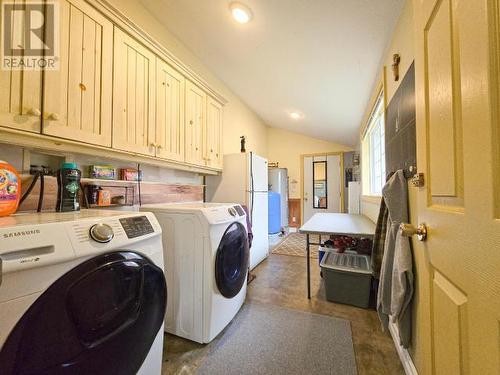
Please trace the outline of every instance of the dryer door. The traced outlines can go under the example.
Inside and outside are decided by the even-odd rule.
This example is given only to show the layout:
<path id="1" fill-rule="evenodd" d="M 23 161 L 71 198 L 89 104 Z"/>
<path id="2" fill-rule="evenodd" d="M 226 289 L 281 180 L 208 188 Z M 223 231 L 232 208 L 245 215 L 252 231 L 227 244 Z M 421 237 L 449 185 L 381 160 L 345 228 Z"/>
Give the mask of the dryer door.
<path id="1" fill-rule="evenodd" d="M 245 282 L 248 269 L 249 255 L 249 249 L 246 229 L 240 222 L 233 222 L 226 230 L 221 240 L 216 254 L 215 267 L 215 274 L 217 287 L 222 295 L 227 298 L 231 298 L 235 296 L 239 293 Z"/>
<path id="2" fill-rule="evenodd" d="M 11 332 L 0 353 L 0 368 L 2 374 L 134 374 L 140 369 L 163 322 L 166 305 L 166 287 L 163 271 L 151 261 L 138 253 L 126 251 L 120 251 L 101 255 L 83 262 L 53 283 L 30 307 Z"/>

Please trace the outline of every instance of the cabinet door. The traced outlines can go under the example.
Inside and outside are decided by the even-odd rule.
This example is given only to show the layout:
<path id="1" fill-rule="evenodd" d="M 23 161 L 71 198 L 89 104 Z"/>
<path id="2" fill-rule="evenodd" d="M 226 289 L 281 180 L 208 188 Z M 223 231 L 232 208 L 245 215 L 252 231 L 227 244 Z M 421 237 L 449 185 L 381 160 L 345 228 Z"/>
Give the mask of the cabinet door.
<path id="1" fill-rule="evenodd" d="M 44 72 L 44 102 L 43 133 L 77 141 L 106 146 L 111 146 L 111 97 L 113 26 L 108 20 L 83 1 L 78 0 L 60 1 L 60 69 Z"/>
<path id="2" fill-rule="evenodd" d="M 156 64 L 156 157 L 180 161 L 184 161 L 184 101 L 185 79 L 182 75 L 162 60 L 157 57 Z"/>
<path id="3" fill-rule="evenodd" d="M 222 168 L 222 105 L 211 97 L 207 97 L 207 115 L 205 137 L 204 151 L 205 165 L 209 167 L 218 168 Z"/>
<path id="4" fill-rule="evenodd" d="M 0 71 L 0 126 L 12 128 L 26 131 L 39 133 L 41 129 L 41 94 L 42 72 L 40 71 L 17 69 L 2 69 Z M 12 26 L 10 32 L 14 40 L 24 41 L 24 23 L 22 17 L 13 17 L 12 21 Z M 16 0 L 16 4 L 23 4 L 27 1 L 21 0 Z"/>
<path id="5" fill-rule="evenodd" d="M 185 138 L 185 143 L 186 147 L 185 154 L 185 160 L 189 163 L 205 166 L 205 162 L 203 158 L 203 144 L 205 115 L 206 109 L 206 95 L 204 91 L 190 81 L 186 81 L 186 115 Z"/>
<path id="6" fill-rule="evenodd" d="M 115 27 L 114 40 L 114 69 L 113 92 L 113 137 L 112 142 L 113 148 L 154 156 L 155 150 L 155 55 L 145 47 L 134 39 Z"/>

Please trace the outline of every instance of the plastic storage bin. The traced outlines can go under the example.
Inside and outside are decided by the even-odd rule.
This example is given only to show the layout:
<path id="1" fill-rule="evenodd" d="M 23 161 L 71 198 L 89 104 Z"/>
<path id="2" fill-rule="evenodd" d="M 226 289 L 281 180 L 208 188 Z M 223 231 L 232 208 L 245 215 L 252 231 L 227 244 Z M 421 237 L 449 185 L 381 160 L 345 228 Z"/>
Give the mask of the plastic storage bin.
<path id="1" fill-rule="evenodd" d="M 329 301 L 352 305 L 364 308 L 368 308 L 370 294 L 372 274 L 369 256 L 347 253 L 338 253 L 331 251 L 326 251 L 320 264 L 322 271 L 325 284 L 326 298 Z"/>

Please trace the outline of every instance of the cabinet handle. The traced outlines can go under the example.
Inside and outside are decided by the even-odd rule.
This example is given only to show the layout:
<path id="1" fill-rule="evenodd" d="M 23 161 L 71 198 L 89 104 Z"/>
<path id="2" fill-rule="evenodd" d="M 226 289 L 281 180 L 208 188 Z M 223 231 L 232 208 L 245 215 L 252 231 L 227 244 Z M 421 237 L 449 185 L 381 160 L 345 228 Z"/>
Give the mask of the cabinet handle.
<path id="1" fill-rule="evenodd" d="M 33 116 L 39 116 L 41 115 L 41 111 L 39 109 L 35 108 L 30 108 L 27 112 L 28 115 Z"/>
<path id="2" fill-rule="evenodd" d="M 198 151 L 198 147 L 196 147 L 195 150 Z"/>
<path id="3" fill-rule="evenodd" d="M 79 87 L 81 90 L 82 91 L 86 91 L 86 87 L 83 83 L 79 83 Z"/>
<path id="4" fill-rule="evenodd" d="M 162 147 L 162 145 L 161 144 L 157 144 L 156 147 L 157 149 L 161 149 Z"/>
<path id="5" fill-rule="evenodd" d="M 190 120 L 189 123 L 191 125 L 193 125 L 193 120 Z"/>
<path id="6" fill-rule="evenodd" d="M 48 120 L 52 120 L 56 121 L 59 120 L 59 114 L 55 113 L 50 113 L 47 118 Z"/>

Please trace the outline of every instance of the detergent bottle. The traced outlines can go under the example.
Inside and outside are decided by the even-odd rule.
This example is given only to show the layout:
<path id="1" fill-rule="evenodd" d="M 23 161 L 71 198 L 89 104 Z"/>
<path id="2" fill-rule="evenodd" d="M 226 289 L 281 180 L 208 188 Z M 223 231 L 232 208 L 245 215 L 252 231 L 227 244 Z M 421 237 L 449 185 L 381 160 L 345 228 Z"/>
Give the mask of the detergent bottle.
<path id="1" fill-rule="evenodd" d="M 21 180 L 17 171 L 8 163 L 0 160 L 0 217 L 10 215 L 16 212 L 21 196 Z"/>
<path id="2" fill-rule="evenodd" d="M 81 171 L 77 167 L 76 163 L 71 163 L 65 162 L 57 173 L 58 193 L 56 207 L 56 212 L 79 211 L 80 207 L 78 195 L 80 188 Z"/>

